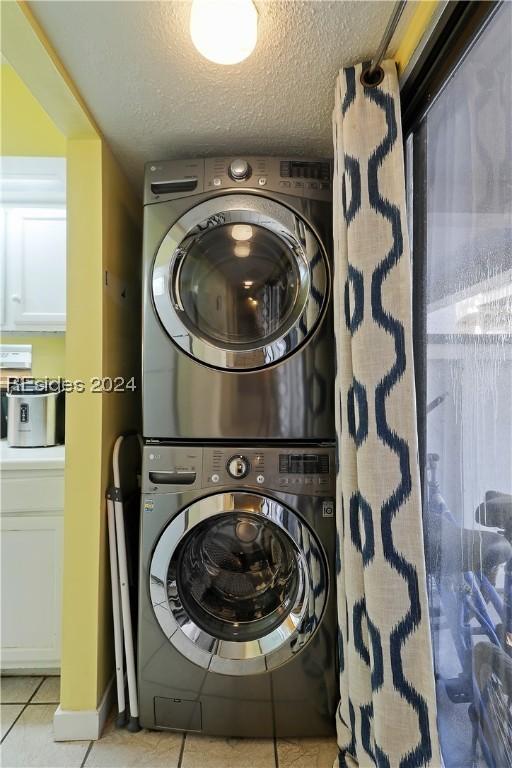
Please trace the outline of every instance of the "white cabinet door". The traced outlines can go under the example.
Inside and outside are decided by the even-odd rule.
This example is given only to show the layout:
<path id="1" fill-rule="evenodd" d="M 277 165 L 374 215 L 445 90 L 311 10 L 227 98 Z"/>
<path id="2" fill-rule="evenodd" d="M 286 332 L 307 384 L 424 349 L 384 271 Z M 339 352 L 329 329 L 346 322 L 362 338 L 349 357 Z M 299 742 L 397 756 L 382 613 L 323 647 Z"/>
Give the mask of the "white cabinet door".
<path id="1" fill-rule="evenodd" d="M 2 516 L 1 556 L 1 609 L 2 669 L 56 668 L 60 666 L 61 602 L 63 515 L 36 515 Z"/>
<path id="2" fill-rule="evenodd" d="M 64 207 L 52 208 L 39 207 L 35 208 L 24 207 L 20 208 L 7 208 L 5 241 L 6 245 L 6 319 L 4 328 L 9 330 L 42 331 L 54 331 L 65 330 L 66 314 L 66 212 Z"/>

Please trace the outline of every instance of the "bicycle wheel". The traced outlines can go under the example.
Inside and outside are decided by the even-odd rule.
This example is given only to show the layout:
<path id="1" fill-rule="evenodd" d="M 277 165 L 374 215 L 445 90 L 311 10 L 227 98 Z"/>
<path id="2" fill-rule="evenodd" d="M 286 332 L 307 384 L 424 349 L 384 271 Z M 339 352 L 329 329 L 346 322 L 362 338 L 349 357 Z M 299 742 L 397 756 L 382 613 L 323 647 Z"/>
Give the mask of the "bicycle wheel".
<path id="1" fill-rule="evenodd" d="M 481 701 L 478 711 L 478 717 L 480 729 L 494 760 L 496 765 L 505 768 L 512 768 L 512 659 L 503 649 L 488 642 L 480 642 L 474 647 L 473 658 L 475 680 L 480 693 Z"/>

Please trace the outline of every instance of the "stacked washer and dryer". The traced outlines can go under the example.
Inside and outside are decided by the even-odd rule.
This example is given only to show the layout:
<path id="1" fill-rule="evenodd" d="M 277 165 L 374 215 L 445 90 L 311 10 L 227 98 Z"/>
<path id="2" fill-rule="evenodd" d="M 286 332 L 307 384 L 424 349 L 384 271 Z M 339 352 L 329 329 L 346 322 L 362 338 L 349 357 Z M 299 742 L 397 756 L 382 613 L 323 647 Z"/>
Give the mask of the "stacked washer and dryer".
<path id="1" fill-rule="evenodd" d="M 144 202 L 143 463 L 138 648 L 138 668 L 141 724 L 147 728 L 185 730 L 225 736 L 317 736 L 332 733 L 337 695 L 335 579 L 334 343 L 331 299 L 331 162 L 259 157 L 173 161 L 146 165 Z"/>

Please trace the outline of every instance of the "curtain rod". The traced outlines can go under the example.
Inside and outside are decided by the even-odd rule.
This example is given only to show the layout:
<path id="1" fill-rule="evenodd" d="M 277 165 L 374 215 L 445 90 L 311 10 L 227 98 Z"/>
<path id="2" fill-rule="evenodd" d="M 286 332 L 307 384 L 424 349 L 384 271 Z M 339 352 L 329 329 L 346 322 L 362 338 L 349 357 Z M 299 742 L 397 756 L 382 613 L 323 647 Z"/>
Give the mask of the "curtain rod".
<path id="1" fill-rule="evenodd" d="M 380 65 L 385 55 L 408 0 L 400 0 L 396 4 L 385 30 L 379 46 L 375 55 L 371 61 L 369 67 L 363 70 L 360 80 L 363 85 L 369 87 L 375 87 L 381 83 L 384 77 L 384 73 Z"/>

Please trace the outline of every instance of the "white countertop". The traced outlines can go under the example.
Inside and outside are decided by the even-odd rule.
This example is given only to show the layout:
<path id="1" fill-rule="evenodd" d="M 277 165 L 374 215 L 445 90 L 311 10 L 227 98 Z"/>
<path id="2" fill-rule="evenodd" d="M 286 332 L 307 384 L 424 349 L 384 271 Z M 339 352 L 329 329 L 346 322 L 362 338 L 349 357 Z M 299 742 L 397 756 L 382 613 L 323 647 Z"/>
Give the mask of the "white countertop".
<path id="1" fill-rule="evenodd" d="M 5 470 L 10 470 L 55 469 L 63 469 L 65 462 L 65 445 L 50 447 L 28 448 L 23 448 L 9 447 L 5 438 L 0 441 L 0 469 Z"/>

